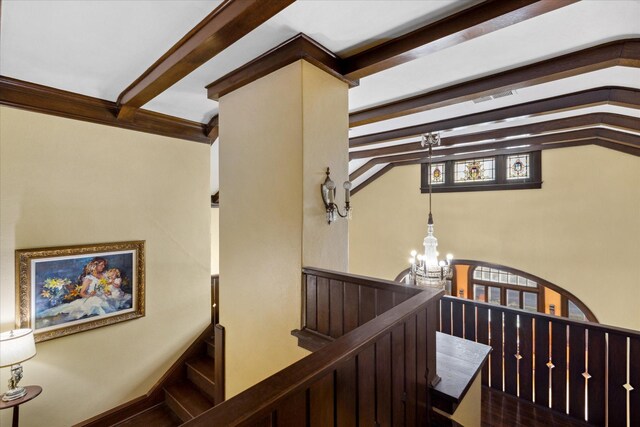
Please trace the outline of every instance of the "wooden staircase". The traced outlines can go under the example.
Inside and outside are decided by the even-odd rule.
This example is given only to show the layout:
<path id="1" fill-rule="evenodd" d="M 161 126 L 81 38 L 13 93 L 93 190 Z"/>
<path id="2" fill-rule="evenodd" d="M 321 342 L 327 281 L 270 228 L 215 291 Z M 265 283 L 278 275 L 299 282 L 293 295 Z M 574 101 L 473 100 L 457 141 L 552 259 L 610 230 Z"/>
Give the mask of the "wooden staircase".
<path id="1" fill-rule="evenodd" d="M 76 425 L 75 427 L 105 427 L 109 426 L 144 427 L 169 427 L 178 426 L 196 417 L 224 400 L 224 383 L 221 379 L 224 368 L 222 359 L 223 349 L 224 329 L 219 325 L 211 326 L 195 341 L 147 395 L 138 398 Z"/>

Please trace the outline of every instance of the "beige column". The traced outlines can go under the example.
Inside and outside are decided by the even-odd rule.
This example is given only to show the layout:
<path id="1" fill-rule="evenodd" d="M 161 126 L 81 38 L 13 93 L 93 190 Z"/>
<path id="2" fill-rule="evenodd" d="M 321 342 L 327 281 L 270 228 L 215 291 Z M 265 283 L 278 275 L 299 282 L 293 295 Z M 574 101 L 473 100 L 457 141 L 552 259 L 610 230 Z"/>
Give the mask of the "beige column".
<path id="1" fill-rule="evenodd" d="M 332 178 L 338 187 L 337 198 L 340 207 L 344 205 L 342 182 L 347 179 L 348 157 L 348 85 L 305 61 L 298 61 L 220 98 L 220 305 L 221 323 L 226 327 L 226 391 L 229 398 L 308 354 L 299 347 L 289 331 L 300 327 L 301 309 L 301 267 L 309 266 L 346 271 L 348 264 L 348 224 L 344 219 L 327 226 L 320 190 L 327 166 L 331 168 Z"/>

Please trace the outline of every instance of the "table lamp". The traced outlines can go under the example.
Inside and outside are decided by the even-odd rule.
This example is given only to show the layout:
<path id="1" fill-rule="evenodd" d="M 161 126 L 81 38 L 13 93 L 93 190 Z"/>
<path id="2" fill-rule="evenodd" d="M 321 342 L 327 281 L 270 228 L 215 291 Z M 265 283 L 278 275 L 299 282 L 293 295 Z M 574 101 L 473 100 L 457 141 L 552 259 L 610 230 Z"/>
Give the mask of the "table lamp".
<path id="1" fill-rule="evenodd" d="M 22 387 L 18 387 L 18 383 L 22 378 L 23 369 L 20 363 L 32 358 L 36 353 L 34 337 L 32 329 L 19 329 L 6 332 L 0 334 L 0 368 L 3 367 L 11 366 L 11 377 L 8 383 L 9 389 L 2 397 L 2 401 L 11 401 L 23 397 L 26 393 L 26 389 Z"/>

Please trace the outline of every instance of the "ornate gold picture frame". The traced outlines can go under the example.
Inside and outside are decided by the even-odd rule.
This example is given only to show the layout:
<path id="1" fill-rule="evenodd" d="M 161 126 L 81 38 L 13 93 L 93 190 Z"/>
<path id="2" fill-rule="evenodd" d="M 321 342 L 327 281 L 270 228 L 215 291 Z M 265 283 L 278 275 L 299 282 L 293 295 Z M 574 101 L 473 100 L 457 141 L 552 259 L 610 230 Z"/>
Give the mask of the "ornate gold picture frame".
<path id="1" fill-rule="evenodd" d="M 36 343 L 145 316 L 145 261 L 144 240 L 86 245 L 16 250 L 16 323 L 18 328 L 33 328 Z"/>

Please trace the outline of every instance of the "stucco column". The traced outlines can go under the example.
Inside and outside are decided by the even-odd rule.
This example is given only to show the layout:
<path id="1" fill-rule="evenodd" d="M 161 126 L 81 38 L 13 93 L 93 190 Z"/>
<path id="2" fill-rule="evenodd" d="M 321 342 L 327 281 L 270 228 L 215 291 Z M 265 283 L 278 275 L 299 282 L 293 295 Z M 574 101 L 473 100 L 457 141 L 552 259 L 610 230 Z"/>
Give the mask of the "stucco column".
<path id="1" fill-rule="evenodd" d="M 227 399 L 306 355 L 306 351 L 297 347 L 297 341 L 289 332 L 300 327 L 301 307 L 301 267 L 310 266 L 346 271 L 348 264 L 348 223 L 343 218 L 329 226 L 326 222 L 323 202 L 320 195 L 320 184 L 324 181 L 326 168 L 330 166 L 332 178 L 338 187 L 337 200 L 340 206 L 344 205 L 342 182 L 348 178 L 348 85 L 307 62 L 300 60 L 221 97 L 220 102 L 220 304 L 221 323 L 226 327 L 226 361 Z"/>

